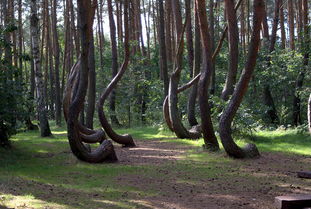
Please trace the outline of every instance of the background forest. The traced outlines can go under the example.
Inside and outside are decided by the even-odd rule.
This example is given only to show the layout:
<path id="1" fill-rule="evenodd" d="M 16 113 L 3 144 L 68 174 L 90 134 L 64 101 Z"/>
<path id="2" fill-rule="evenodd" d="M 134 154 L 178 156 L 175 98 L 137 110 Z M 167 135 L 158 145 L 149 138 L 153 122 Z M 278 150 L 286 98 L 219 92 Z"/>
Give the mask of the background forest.
<path id="1" fill-rule="evenodd" d="M 77 5 L 75 1 L 69 0 L 60 1 L 56 0 L 31 1 L 17 0 L 3 0 L 1 4 L 0 28 L 1 54 L 0 117 L 1 145 L 5 145 L 9 136 L 25 128 L 31 129 L 36 128 L 33 123 L 39 116 L 36 108 L 40 108 L 45 112 L 48 120 L 55 120 L 58 126 L 66 125 L 62 114 L 62 99 L 70 70 L 80 57 L 81 47 L 77 16 Z M 238 133 L 248 133 L 257 128 L 298 127 L 303 131 L 307 126 L 307 104 L 310 91 L 310 71 L 308 58 L 310 51 L 309 42 L 310 30 L 308 1 L 276 0 L 267 0 L 261 35 L 262 39 L 255 72 L 252 76 L 246 96 L 234 120 L 233 129 Z M 105 104 L 104 109 L 114 127 L 157 126 L 167 129 L 162 114 L 162 104 L 168 89 L 169 78 L 173 71 L 178 44 L 175 19 L 172 10 L 173 2 L 134 0 L 129 5 L 130 64 L 118 86 L 109 97 L 109 102 Z M 88 127 L 93 129 L 93 116 L 97 127 L 95 108 L 97 100 L 110 81 L 117 73 L 124 55 L 124 1 L 98 0 L 92 31 L 93 36 L 89 56 L 89 77 L 87 99 L 79 120 Z M 228 73 L 228 59 L 230 55 L 230 46 L 226 30 L 227 20 L 224 9 L 224 2 L 211 0 L 206 3 L 211 40 L 211 50 L 220 50 L 215 57 L 209 92 L 212 120 L 217 123 L 239 77 L 247 56 L 253 25 L 252 1 L 239 1 L 236 8 L 237 24 L 235 41 L 239 43 L 237 48 L 239 55 L 236 70 Z M 193 8 L 193 2 L 189 0 L 180 2 L 182 22 L 186 22 L 185 33 L 185 49 L 182 55 L 180 85 L 188 82 L 198 74 L 202 65 L 201 46 L 202 42 L 197 38 L 199 31 Z M 180 94 L 178 105 L 182 120 L 191 127 L 200 123 L 199 109 L 195 101 L 197 84 Z M 34 1 L 37 5 L 38 31 L 33 32 L 31 20 L 31 5 Z M 38 57 L 41 67 L 40 73 L 35 70 L 34 57 Z M 37 49 L 33 49 L 32 36 L 37 33 L 38 37 Z M 41 129 L 49 124 L 40 122 Z M 41 83 L 35 83 L 36 78 L 41 78 Z M 50 135 L 48 131 L 42 135 Z M 42 92 L 37 91 L 42 87 Z"/>

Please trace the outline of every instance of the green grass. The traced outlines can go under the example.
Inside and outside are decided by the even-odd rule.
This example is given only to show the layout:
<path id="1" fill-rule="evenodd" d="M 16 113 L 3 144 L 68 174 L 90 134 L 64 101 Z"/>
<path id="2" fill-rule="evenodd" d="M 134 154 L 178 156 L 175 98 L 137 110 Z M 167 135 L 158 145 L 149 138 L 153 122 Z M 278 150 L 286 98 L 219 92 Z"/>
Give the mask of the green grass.
<path id="1" fill-rule="evenodd" d="M 53 137 L 41 138 L 37 131 L 23 132 L 12 137 L 13 150 L 0 150 L 0 204 L 9 207 L 24 207 L 42 208 L 46 207 L 57 208 L 139 208 L 145 205 L 134 200 L 140 197 L 155 196 L 159 194 L 158 190 L 150 188 L 144 189 L 131 185 L 125 185 L 118 183 L 118 177 L 129 175 L 140 175 L 158 177 L 157 169 L 165 170 L 170 169 L 177 174 L 181 173 L 194 174 L 198 177 L 211 178 L 223 174 L 229 165 L 237 163 L 232 159 L 226 157 L 223 150 L 218 153 L 209 153 L 202 151 L 201 146 L 204 140 L 178 140 L 171 132 L 152 127 L 146 127 L 118 130 L 119 133 L 129 133 L 137 140 L 146 140 L 157 139 L 162 141 L 191 146 L 188 152 L 172 167 L 170 163 L 156 166 L 147 165 L 137 165 L 133 166 L 121 164 L 88 164 L 77 160 L 70 152 L 65 129 L 52 126 Z M 254 141 L 262 152 L 279 152 L 290 154 L 306 155 L 311 156 L 311 137 L 306 134 L 299 134 L 293 130 L 291 131 L 276 131 L 272 132 L 262 131 L 255 134 Z M 196 184 L 196 180 L 188 180 L 186 174 L 176 179 L 177 183 L 186 182 Z M 246 144 L 245 140 L 237 140 L 240 145 Z"/>

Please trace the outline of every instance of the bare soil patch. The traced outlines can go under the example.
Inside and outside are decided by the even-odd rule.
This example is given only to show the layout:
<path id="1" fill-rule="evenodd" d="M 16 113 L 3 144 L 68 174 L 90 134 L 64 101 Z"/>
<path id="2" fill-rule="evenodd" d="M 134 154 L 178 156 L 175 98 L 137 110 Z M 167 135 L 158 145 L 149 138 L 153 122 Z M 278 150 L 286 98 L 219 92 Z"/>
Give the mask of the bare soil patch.
<path id="1" fill-rule="evenodd" d="M 132 186 L 144 191 L 150 190 L 155 192 L 155 195 L 147 196 L 132 196 L 130 197 L 146 203 L 146 208 L 163 208 L 194 209 L 207 208 L 214 209 L 235 208 L 264 209 L 275 208 L 274 203 L 274 197 L 287 194 L 311 194 L 311 180 L 297 178 L 296 172 L 298 171 L 311 169 L 311 156 L 290 155 L 279 153 L 262 153 L 261 158 L 250 160 L 233 160 L 227 163 L 221 162 L 211 166 L 209 162 L 191 160 L 187 160 L 187 153 L 191 147 L 157 140 L 149 140 L 147 141 L 138 141 L 138 148 L 125 149 L 117 148 L 118 156 L 121 164 L 128 165 L 148 165 L 154 167 L 154 173 L 144 173 L 137 175 L 125 175 L 119 176 L 115 179 L 119 184 Z M 196 169 L 192 170 L 191 168 L 196 168 L 206 171 L 196 174 Z M 212 169 L 221 171 L 213 175 Z M 180 166 L 181 164 L 189 169 L 183 170 Z M 223 154 L 219 154 L 219 158 L 226 158 Z M 209 175 L 209 168 L 212 175 Z"/>

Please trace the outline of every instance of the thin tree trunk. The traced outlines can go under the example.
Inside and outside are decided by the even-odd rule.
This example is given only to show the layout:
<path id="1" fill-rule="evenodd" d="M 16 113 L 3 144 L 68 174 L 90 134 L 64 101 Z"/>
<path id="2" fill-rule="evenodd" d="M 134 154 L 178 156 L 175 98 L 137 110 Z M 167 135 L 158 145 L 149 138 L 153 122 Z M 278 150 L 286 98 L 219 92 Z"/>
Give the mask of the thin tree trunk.
<path id="1" fill-rule="evenodd" d="M 96 91 L 96 80 L 95 61 L 95 51 L 94 46 L 93 29 L 92 31 L 92 38 L 89 45 L 88 64 L 89 71 L 88 84 L 87 104 L 88 104 L 86 109 L 85 122 L 86 127 L 93 129 L 93 122 L 95 109 Z"/>
<path id="2" fill-rule="evenodd" d="M 277 113 L 273 97 L 270 89 L 270 85 L 268 83 L 264 85 L 264 103 L 267 107 L 268 109 L 266 113 L 268 118 L 269 118 L 271 123 L 278 123 L 279 119 Z M 273 23 L 272 31 L 270 41 L 269 51 L 270 53 L 274 51 L 275 49 L 276 38 L 279 20 L 280 7 L 282 2 L 282 0 L 275 0 L 274 18 Z M 270 58 L 268 58 L 268 67 L 270 64 Z"/>
<path id="3" fill-rule="evenodd" d="M 112 72 L 112 79 L 117 75 L 118 71 L 118 53 L 116 35 L 116 28 L 114 19 L 113 14 L 113 9 L 111 0 L 107 0 L 109 17 L 110 33 L 111 44 L 112 60 L 112 68 L 111 66 Z M 113 126 L 121 126 L 118 119 L 117 119 L 115 107 L 116 105 L 116 91 L 115 87 L 112 91 L 109 99 L 110 115 L 111 122 Z"/>
<path id="4" fill-rule="evenodd" d="M 186 29 L 186 37 L 187 43 L 188 61 L 188 65 L 190 73 L 190 77 L 193 77 L 193 67 L 194 57 L 193 40 L 192 22 L 191 13 L 191 0 L 185 0 L 186 19 L 187 18 L 189 19 L 185 21 L 187 22 Z"/>
<path id="5" fill-rule="evenodd" d="M 167 57 L 166 50 L 167 50 L 165 42 L 165 30 L 164 11 L 163 0 L 159 0 L 159 16 L 158 14 L 159 20 L 159 38 L 160 48 L 159 46 L 160 52 L 160 62 L 161 72 L 163 80 L 164 86 L 164 98 L 168 95 L 169 81 L 168 74 Z"/>
<path id="6" fill-rule="evenodd" d="M 39 54 L 40 54 L 39 49 L 39 26 L 38 24 L 39 20 L 37 16 L 37 4 L 36 0 L 31 0 L 31 14 L 30 18 L 31 34 L 32 44 L 33 58 L 35 73 L 36 82 L 37 98 L 37 110 L 39 115 L 40 129 L 41 135 L 42 137 L 51 136 L 51 133 L 49 125 L 47 116 L 47 112 L 45 104 L 44 91 L 44 86 L 42 76 L 40 59 Z"/>
<path id="7" fill-rule="evenodd" d="M 282 49 L 285 49 L 286 47 L 286 35 L 284 23 L 284 8 L 282 5 L 280 8 L 280 20 L 281 36 L 281 45 Z"/>
<path id="8" fill-rule="evenodd" d="M 292 0 L 288 0 L 288 18 L 289 30 L 290 44 L 290 48 L 291 50 L 295 50 L 295 36 L 294 32 L 295 34 L 294 27 L 295 27 L 294 22 L 294 11 L 293 4 Z"/>
<path id="9" fill-rule="evenodd" d="M 52 21 L 53 41 L 53 50 L 54 62 L 55 82 L 55 116 L 56 124 L 57 126 L 61 126 L 61 113 L 62 115 L 61 108 L 62 104 L 61 103 L 61 98 L 60 79 L 59 73 L 60 71 L 60 48 L 58 39 L 57 22 L 57 0 L 53 0 L 52 15 Z"/>
<path id="10" fill-rule="evenodd" d="M 197 15 L 197 13 L 195 13 L 195 40 L 194 55 L 193 74 L 193 78 L 199 74 L 201 65 L 201 55 L 202 49 L 201 50 L 200 30 L 199 23 Z M 193 126 L 198 125 L 198 123 L 195 116 L 195 107 L 197 96 L 198 89 L 198 85 L 196 84 L 194 84 L 191 90 L 188 100 L 188 104 L 187 108 L 188 112 L 188 121 L 191 126 Z"/>
<path id="11" fill-rule="evenodd" d="M 232 95 L 236 81 L 238 65 L 239 50 L 238 46 L 239 40 L 239 36 L 236 13 L 234 7 L 234 1 L 232 0 L 228 0 L 230 1 L 225 1 L 226 9 L 226 14 L 228 23 L 228 27 L 229 49 L 229 64 L 228 73 L 226 78 L 226 82 L 224 88 L 222 92 L 221 98 L 226 101 L 228 100 L 230 95 Z M 230 4 L 230 6 L 227 5 Z"/>

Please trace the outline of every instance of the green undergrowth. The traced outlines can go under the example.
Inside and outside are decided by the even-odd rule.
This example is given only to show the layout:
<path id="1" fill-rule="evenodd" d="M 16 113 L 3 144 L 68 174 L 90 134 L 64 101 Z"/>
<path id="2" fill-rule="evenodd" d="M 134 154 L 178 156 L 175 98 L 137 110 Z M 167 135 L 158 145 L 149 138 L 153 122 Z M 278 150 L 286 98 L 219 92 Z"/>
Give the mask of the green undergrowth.
<path id="1" fill-rule="evenodd" d="M 164 178 L 159 171 L 171 170 L 178 177 L 174 178 L 174 183 L 185 183 L 197 184 L 196 180 L 189 177 L 194 175 L 198 178 L 213 178 L 224 175 L 228 178 L 234 175 L 243 161 L 236 161 L 226 156 L 223 150 L 217 153 L 209 153 L 202 150 L 203 139 L 197 140 L 180 140 L 168 131 L 153 127 L 140 127 L 129 129 L 121 129 L 117 130 L 120 134 L 128 133 L 132 135 L 135 140 L 158 140 L 188 146 L 189 150 L 183 154 L 175 164 L 165 163 L 156 166 L 152 165 L 134 165 L 118 163 L 114 164 L 89 164 L 79 161 L 71 154 L 67 139 L 65 128 L 58 128 L 52 125 L 53 137 L 41 138 L 37 131 L 23 132 L 12 137 L 13 149 L 9 150 L 0 149 L 0 206 L 15 208 L 19 207 L 34 208 L 148 208 L 145 202 L 137 201 L 143 197 L 153 197 L 162 192 L 151 186 L 147 189 L 124 183 L 125 176 L 136 176 L 152 178 Z M 261 152 L 280 152 L 291 154 L 311 155 L 311 138 L 306 134 L 299 134 L 294 130 L 288 131 L 261 131 L 256 133 L 251 142 L 256 143 Z M 230 173 L 226 174 L 227 166 L 237 164 Z M 238 144 L 242 145 L 251 141 L 238 139 Z"/>

